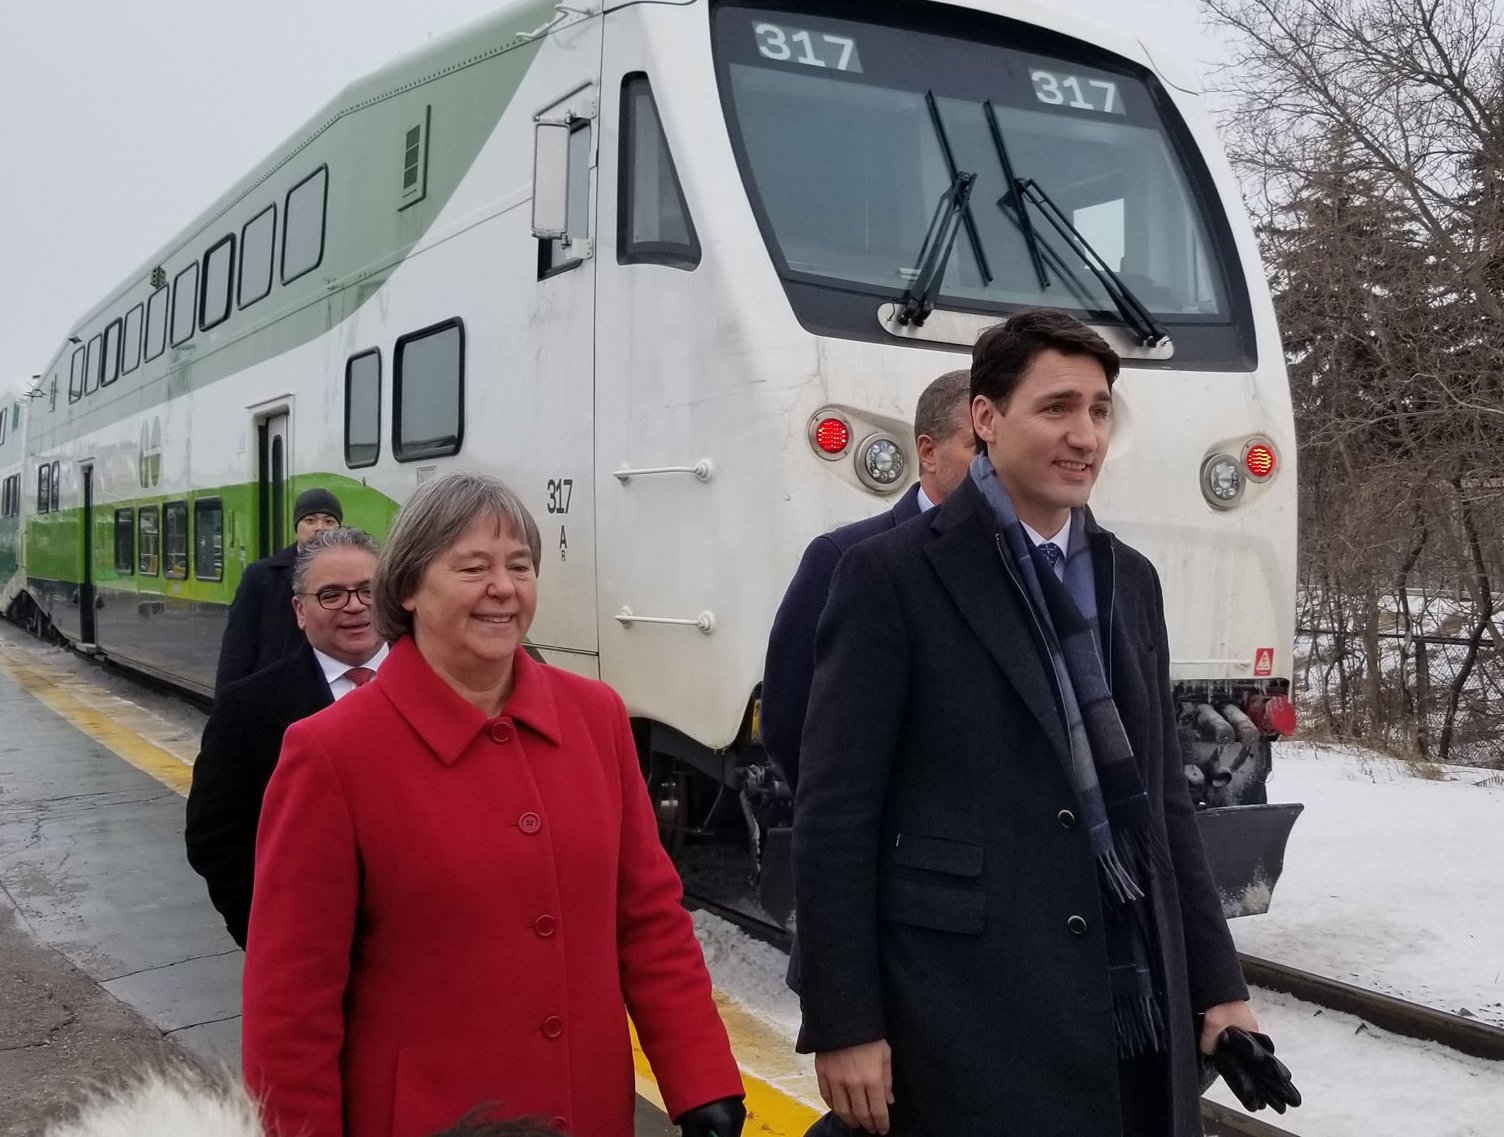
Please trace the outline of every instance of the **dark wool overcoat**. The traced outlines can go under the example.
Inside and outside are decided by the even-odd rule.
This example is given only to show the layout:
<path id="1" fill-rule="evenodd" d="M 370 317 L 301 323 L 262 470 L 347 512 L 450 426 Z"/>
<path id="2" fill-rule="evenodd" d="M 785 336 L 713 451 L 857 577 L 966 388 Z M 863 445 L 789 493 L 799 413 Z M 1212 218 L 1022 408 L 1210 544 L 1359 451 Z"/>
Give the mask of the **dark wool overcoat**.
<path id="1" fill-rule="evenodd" d="M 817 635 L 815 679 L 802 744 L 793 847 L 802 965 L 802 1051 L 831 1050 L 886 1037 L 893 1051 L 893 1137 L 1119 1137 L 1118 1061 L 1095 862 L 1062 761 L 1067 742 L 1054 682 L 1027 602 L 1004 568 L 998 522 L 969 478 L 944 504 L 924 516 L 855 546 L 842 557 Z M 1174 1137 L 1200 1134 L 1195 1014 L 1248 993 L 1205 860 L 1177 746 L 1162 595 L 1156 573 L 1146 558 L 1091 523 L 1089 530 L 1110 684 L 1174 866 L 1151 884 L 1156 963 L 1166 990 Z"/>
<path id="2" fill-rule="evenodd" d="M 252 893 L 256 833 L 265 791 L 278 760 L 285 731 L 293 723 L 330 705 L 333 700 L 327 681 L 309 643 L 300 632 L 301 649 L 218 692 L 204 730 L 186 806 L 185 841 L 189 863 L 205 879 L 212 903 L 225 919 L 227 930 L 238 945 L 245 947 Z"/>
<path id="3" fill-rule="evenodd" d="M 778 609 L 769 636 L 761 698 L 760 728 L 766 754 L 778 765 L 791 788 L 797 786 L 799 746 L 813 673 L 815 632 L 828 595 L 835 568 L 845 551 L 871 536 L 888 531 L 920 514 L 917 482 L 888 511 L 847 524 L 815 538 L 808 547 Z"/>
<path id="4" fill-rule="evenodd" d="M 298 546 L 294 544 L 245 567 L 229 610 L 215 676 L 215 693 L 296 651 L 305 640 L 292 605 L 292 579 Z"/>

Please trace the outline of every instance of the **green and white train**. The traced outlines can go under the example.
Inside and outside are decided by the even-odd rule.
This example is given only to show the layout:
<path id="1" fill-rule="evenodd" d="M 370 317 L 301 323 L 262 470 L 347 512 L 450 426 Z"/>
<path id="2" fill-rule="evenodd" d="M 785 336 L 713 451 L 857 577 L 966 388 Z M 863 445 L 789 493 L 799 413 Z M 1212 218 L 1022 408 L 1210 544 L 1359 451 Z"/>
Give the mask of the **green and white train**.
<path id="1" fill-rule="evenodd" d="M 521 492 L 544 529 L 541 602 L 530 640 L 547 661 L 612 683 L 632 712 L 667 831 L 701 830 L 712 800 L 741 798 L 755 838 L 778 821 L 781 796 L 756 743 L 756 706 L 768 626 L 805 543 L 822 530 L 884 508 L 913 479 L 912 406 L 930 378 L 965 363 L 978 331 L 1025 305 L 1064 307 L 1098 328 L 1124 355 L 1113 446 L 1095 502 L 1100 517 L 1156 561 L 1170 598 L 1172 665 L 1209 805 L 1260 801 L 1270 738 L 1282 728 L 1292 662 L 1296 526 L 1293 421 L 1279 338 L 1238 188 L 1190 84 L 1140 41 L 1014 0 L 771 3 L 760 0 L 524 0 L 357 80 L 72 326 L 33 393 L 0 416 L 0 567 L 11 614 L 192 690 L 208 691 L 227 605 L 245 565 L 289 540 L 289 501 L 310 484 L 335 490 L 350 522 L 382 535 L 401 501 L 425 478 L 456 466 L 493 470 Z"/>

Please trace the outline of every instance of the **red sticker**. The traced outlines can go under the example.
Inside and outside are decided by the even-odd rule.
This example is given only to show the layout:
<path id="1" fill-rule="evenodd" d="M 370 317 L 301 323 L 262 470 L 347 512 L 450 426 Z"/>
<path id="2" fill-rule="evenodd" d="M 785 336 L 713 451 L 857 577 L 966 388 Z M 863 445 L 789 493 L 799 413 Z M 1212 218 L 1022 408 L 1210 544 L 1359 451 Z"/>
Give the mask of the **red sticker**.
<path id="1" fill-rule="evenodd" d="M 1256 650 L 1253 672 L 1254 676 L 1272 676 L 1273 662 L 1274 653 L 1272 648 L 1267 647 Z"/>

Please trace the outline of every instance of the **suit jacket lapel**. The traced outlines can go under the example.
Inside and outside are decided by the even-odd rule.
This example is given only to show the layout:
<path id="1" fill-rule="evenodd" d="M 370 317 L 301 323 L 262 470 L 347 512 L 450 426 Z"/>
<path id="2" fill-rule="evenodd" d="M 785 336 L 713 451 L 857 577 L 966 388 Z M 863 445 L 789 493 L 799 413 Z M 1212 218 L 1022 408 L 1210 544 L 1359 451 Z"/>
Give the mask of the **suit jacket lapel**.
<path id="1" fill-rule="evenodd" d="M 1068 743 L 1055 695 L 1026 602 L 1007 573 L 996 543 L 996 526 L 978 492 L 968 479 L 935 513 L 931 528 L 933 538 L 925 548 L 926 556 L 972 628 L 1021 697 L 1060 756 L 1068 756 Z"/>

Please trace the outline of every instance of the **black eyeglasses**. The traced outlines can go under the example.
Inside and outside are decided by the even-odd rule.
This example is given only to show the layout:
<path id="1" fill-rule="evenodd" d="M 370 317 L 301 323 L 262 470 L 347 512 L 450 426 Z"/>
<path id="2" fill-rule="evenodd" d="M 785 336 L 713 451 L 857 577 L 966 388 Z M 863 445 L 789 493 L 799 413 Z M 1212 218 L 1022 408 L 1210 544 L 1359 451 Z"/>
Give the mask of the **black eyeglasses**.
<path id="1" fill-rule="evenodd" d="M 302 597 L 314 597 L 321 607 L 330 610 L 337 610 L 347 607 L 350 597 L 357 597 L 365 604 L 369 605 L 372 600 L 372 587 L 368 584 L 352 588 L 344 588 L 336 586 L 329 586 L 312 593 L 298 593 Z"/>

